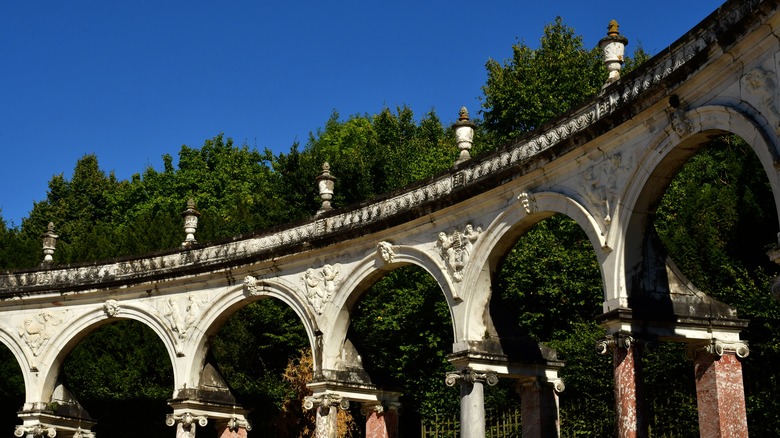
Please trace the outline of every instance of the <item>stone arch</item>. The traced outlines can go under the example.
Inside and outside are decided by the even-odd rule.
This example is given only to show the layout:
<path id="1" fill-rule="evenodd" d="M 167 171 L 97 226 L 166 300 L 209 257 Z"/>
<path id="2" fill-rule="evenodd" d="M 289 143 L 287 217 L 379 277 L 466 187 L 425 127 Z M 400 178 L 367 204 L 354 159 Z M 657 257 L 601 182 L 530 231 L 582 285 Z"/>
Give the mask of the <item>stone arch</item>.
<path id="1" fill-rule="evenodd" d="M 10 350 L 16 360 L 19 367 L 22 373 L 25 387 L 25 402 L 30 402 L 29 396 L 36 393 L 36 382 L 32 374 L 35 367 L 28 356 L 28 351 L 21 346 L 18 341 L 18 334 L 11 333 L 6 327 L 0 327 L 0 342 Z"/>
<path id="2" fill-rule="evenodd" d="M 617 275 L 624 276 L 628 288 L 632 273 L 641 261 L 649 219 L 674 176 L 679 172 L 683 165 L 713 137 L 718 135 L 733 134 L 744 139 L 759 159 L 771 186 L 776 208 L 780 217 L 780 175 L 776 169 L 778 153 L 777 139 L 775 135 L 763 130 L 759 122 L 733 108 L 713 105 L 691 109 L 679 116 L 688 128 L 679 133 L 671 126 L 650 141 L 643 156 L 639 157 L 639 164 L 623 195 L 619 232 L 620 237 L 615 246 L 616 253 Z"/>
<path id="3" fill-rule="evenodd" d="M 610 251 L 605 242 L 605 232 L 598 222 L 582 204 L 565 194 L 554 192 L 540 192 L 536 193 L 524 192 L 520 196 L 528 202 L 516 202 L 496 217 L 488 227 L 470 262 L 464 275 L 464 281 L 472 292 L 465 299 L 466 309 L 463 321 L 465 340 L 477 340 L 487 331 L 483 315 L 489 303 L 492 280 L 501 261 L 516 243 L 519 238 L 541 221 L 555 214 L 562 214 L 574 220 L 586 234 L 592 246 L 601 267 L 602 281 L 606 289 L 606 275 L 604 265 Z M 605 296 L 610 294 L 605 290 Z"/>
<path id="4" fill-rule="evenodd" d="M 391 261 L 386 262 L 374 251 L 360 261 L 352 272 L 348 279 L 342 284 L 340 292 L 333 301 L 333 305 L 339 309 L 330 331 L 323 340 L 323 366 L 335 367 L 342 346 L 347 337 L 347 333 L 351 322 L 351 310 L 362 294 L 385 275 L 393 270 L 406 266 L 417 266 L 425 271 L 436 280 L 448 304 L 455 338 L 453 342 L 457 342 L 457 332 L 456 319 L 453 313 L 453 308 L 460 299 L 455 292 L 454 286 L 450 279 L 445 273 L 445 267 L 429 254 L 418 248 L 405 245 L 393 245 L 394 254 Z"/>
<path id="5" fill-rule="evenodd" d="M 209 338 L 215 334 L 226 320 L 241 308 L 252 302 L 268 297 L 277 299 L 292 309 L 298 317 L 306 332 L 313 355 L 313 361 L 316 373 L 320 365 L 321 353 L 318 348 L 317 338 L 320 331 L 315 317 L 311 312 L 307 303 L 301 300 L 299 291 L 288 282 L 283 279 L 265 280 L 247 276 L 242 284 L 235 285 L 221 292 L 199 319 L 193 331 L 198 334 L 186 346 L 185 357 L 189 358 L 183 373 L 183 381 L 177 381 L 177 389 L 184 387 L 197 387 L 199 383 L 199 375 L 205 363 L 208 346 Z"/>
<path id="6" fill-rule="evenodd" d="M 40 370 L 44 376 L 35 401 L 46 401 L 50 399 L 60 373 L 63 360 L 81 340 L 94 330 L 104 325 L 120 320 L 133 320 L 141 323 L 152 330 L 158 337 L 166 348 L 174 375 L 174 383 L 178 381 L 176 369 L 177 345 L 175 340 L 165 328 L 165 322 L 151 312 L 151 308 L 143 305 L 136 305 L 132 302 L 119 302 L 119 309 L 117 315 L 111 318 L 101 306 L 78 315 L 66 325 L 65 329 L 52 339 L 50 344 L 40 362 L 47 364 L 47 368 Z"/>

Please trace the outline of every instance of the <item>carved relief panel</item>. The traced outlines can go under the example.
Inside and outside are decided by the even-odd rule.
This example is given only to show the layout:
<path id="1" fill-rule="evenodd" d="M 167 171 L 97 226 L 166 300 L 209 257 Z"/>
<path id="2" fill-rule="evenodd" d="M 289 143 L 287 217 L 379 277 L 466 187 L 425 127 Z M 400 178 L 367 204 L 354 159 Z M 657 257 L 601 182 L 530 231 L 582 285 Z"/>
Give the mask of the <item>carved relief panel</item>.
<path id="1" fill-rule="evenodd" d="M 337 288 L 341 281 L 340 271 L 342 267 L 338 264 L 332 265 L 326 264 L 321 268 L 309 268 L 302 276 L 302 281 L 304 285 L 307 298 L 317 314 L 322 314 L 325 304 L 331 302 Z"/>
<path id="2" fill-rule="evenodd" d="M 70 312 L 67 310 L 53 311 L 55 310 L 47 310 L 26 318 L 22 322 L 18 330 L 18 334 L 30 348 L 34 356 L 38 356 L 49 341 L 53 337 L 65 327 L 63 325 L 70 319 Z"/>
<path id="3" fill-rule="evenodd" d="M 170 296 L 157 302 L 157 308 L 159 312 L 168 324 L 168 328 L 180 339 L 185 339 L 190 329 L 194 326 L 204 310 L 206 305 L 210 302 L 210 297 L 206 295 L 197 296 L 190 293 L 184 297 L 179 295 L 175 296 Z"/>
<path id="4" fill-rule="evenodd" d="M 583 190 L 583 194 L 588 203 L 596 209 L 591 213 L 602 220 L 605 225 L 610 225 L 621 189 L 620 182 L 624 180 L 632 164 L 630 159 L 623 159 L 622 155 L 617 153 L 586 169 L 580 176 L 580 180 Z"/>
<path id="5" fill-rule="evenodd" d="M 470 223 L 464 226 L 463 230 L 456 229 L 448 234 L 440 231 L 436 245 L 437 250 L 445 263 L 447 270 L 454 282 L 460 282 L 463 278 L 462 272 L 469 260 L 473 251 L 473 248 L 482 231 L 481 227 L 475 227 Z"/>

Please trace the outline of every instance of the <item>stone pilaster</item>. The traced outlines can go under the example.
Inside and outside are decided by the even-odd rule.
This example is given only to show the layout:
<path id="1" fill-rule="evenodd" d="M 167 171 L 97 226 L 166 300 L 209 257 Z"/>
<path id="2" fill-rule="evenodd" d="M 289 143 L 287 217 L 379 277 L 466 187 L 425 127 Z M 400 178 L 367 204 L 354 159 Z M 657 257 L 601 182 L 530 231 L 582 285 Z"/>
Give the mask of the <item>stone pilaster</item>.
<path id="1" fill-rule="evenodd" d="M 338 408 L 345 410 L 349 408 L 349 401 L 336 394 L 328 393 L 324 394 L 320 394 L 307 397 L 304 402 L 304 409 L 309 410 L 316 408 L 315 438 L 338 438 L 338 432 L 337 422 Z"/>
<path id="2" fill-rule="evenodd" d="M 229 419 L 221 419 L 216 421 L 216 425 L 218 436 L 220 438 L 246 438 L 248 431 L 251 431 L 251 425 L 244 419 L 235 416 Z"/>
<path id="3" fill-rule="evenodd" d="M 398 438 L 398 403 L 391 403 L 386 406 L 379 403 L 370 404 L 366 403 L 361 409 L 361 413 L 366 417 L 366 438 Z"/>
<path id="4" fill-rule="evenodd" d="M 538 377 L 528 377 L 522 379 L 517 383 L 521 398 L 521 415 L 522 433 L 524 438 L 544 438 L 560 436 L 559 393 L 563 391 L 564 385 L 561 379 L 550 380 Z"/>
<path id="5" fill-rule="evenodd" d="M 744 389 L 742 375 L 742 368 L 740 360 L 750 353 L 745 342 L 723 342 L 714 340 L 710 342 L 688 346 L 687 354 L 694 361 L 700 433 L 702 437 L 722 438 L 729 437 L 748 437 Z"/>
<path id="6" fill-rule="evenodd" d="M 641 360 L 642 344 L 626 332 L 620 332 L 608 336 L 597 343 L 597 353 L 606 354 L 611 350 L 613 357 L 614 377 L 617 425 L 617 438 L 646 438 L 648 434 L 648 426 L 642 382 L 642 375 Z"/>
<path id="7" fill-rule="evenodd" d="M 166 419 L 166 425 L 171 426 L 176 426 L 176 438 L 195 438 L 197 427 L 195 426 L 205 427 L 208 422 L 208 417 L 201 415 L 194 415 L 188 411 L 181 414 L 169 414 Z"/>
<path id="8" fill-rule="evenodd" d="M 492 372 L 479 372 L 467 368 L 461 371 L 451 372 L 447 374 L 445 382 L 448 386 L 454 386 L 458 381 L 460 385 L 460 438 L 485 438 L 485 432 L 484 383 L 493 386 L 498 383 L 498 378 L 496 374 Z"/>

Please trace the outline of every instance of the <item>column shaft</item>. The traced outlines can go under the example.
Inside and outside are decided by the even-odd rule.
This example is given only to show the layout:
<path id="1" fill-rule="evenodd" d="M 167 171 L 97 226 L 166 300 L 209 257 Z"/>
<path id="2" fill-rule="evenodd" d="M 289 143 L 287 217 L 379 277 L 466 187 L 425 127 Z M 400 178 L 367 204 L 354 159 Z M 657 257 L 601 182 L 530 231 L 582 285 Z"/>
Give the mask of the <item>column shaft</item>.
<path id="1" fill-rule="evenodd" d="M 467 379 L 460 381 L 460 438 L 485 438 L 485 421 L 484 392 L 483 383 L 480 379 L 472 382 Z"/>
<path id="2" fill-rule="evenodd" d="M 641 357 L 639 345 L 632 344 L 628 347 L 616 345 L 613 349 L 613 358 L 618 438 L 646 438 L 648 434 L 648 426 L 645 411 L 644 395 L 642 390 L 641 371 Z"/>
<path id="3" fill-rule="evenodd" d="M 524 382 L 520 385 L 522 434 L 523 438 L 537 438 L 560 437 L 559 401 L 557 393 L 553 390 L 553 385 L 540 382 L 537 378 L 530 381 Z"/>
<path id="4" fill-rule="evenodd" d="M 385 409 L 380 411 L 376 409 L 371 409 L 366 418 L 366 438 L 398 438 L 398 414 L 396 409 Z"/>
<path id="5" fill-rule="evenodd" d="M 338 438 L 337 407 L 332 405 L 329 406 L 320 406 L 316 408 L 316 415 L 315 438 Z"/>
<path id="6" fill-rule="evenodd" d="M 748 437 L 744 389 L 742 375 L 742 366 L 736 355 L 728 352 L 720 356 L 704 352 L 700 352 L 695 359 L 695 370 L 700 433 L 702 437 L 722 438 L 729 437 Z"/>

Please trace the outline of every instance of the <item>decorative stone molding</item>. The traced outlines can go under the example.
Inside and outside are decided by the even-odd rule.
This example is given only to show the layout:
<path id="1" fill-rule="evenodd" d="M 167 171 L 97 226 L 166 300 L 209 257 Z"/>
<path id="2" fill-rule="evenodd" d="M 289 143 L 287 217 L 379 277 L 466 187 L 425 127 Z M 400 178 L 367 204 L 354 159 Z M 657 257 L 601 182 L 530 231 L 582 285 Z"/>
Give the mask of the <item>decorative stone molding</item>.
<path id="1" fill-rule="evenodd" d="M 340 284 L 340 264 L 331 265 L 326 263 L 322 268 L 316 269 L 310 268 L 303 274 L 302 279 L 306 289 L 307 298 L 317 314 L 322 314 L 325 304 L 331 301 L 338 285 Z"/>
<path id="2" fill-rule="evenodd" d="M 208 423 L 208 418 L 202 415 L 196 416 L 189 412 L 186 412 L 182 414 L 168 414 L 166 417 L 165 424 L 170 427 L 175 426 L 177 423 L 181 425 L 184 430 L 190 430 L 196 426 L 205 427 Z"/>
<path id="3" fill-rule="evenodd" d="M 436 244 L 440 255 L 445 263 L 447 270 L 455 282 L 460 282 L 463 278 L 462 272 L 469 260 L 475 243 L 482 231 L 481 227 L 474 228 L 472 224 L 467 224 L 462 232 L 456 229 L 448 235 L 444 232 L 440 232 Z"/>
<path id="4" fill-rule="evenodd" d="M 702 343 L 697 343 L 686 346 L 686 356 L 691 360 L 695 359 L 698 354 L 702 353 L 720 357 L 726 354 L 734 354 L 739 358 L 746 358 L 750 352 L 746 341 L 727 342 L 713 339 Z"/>
<path id="5" fill-rule="evenodd" d="M 605 225 L 611 224 L 611 215 L 616 204 L 619 193 L 618 181 L 623 175 L 623 173 L 632 167 L 631 162 L 623 164 L 623 160 L 622 155 L 618 153 L 611 156 L 597 164 L 586 169 L 581 175 L 581 183 L 584 189 L 585 197 L 591 205 L 599 209 L 594 215 L 601 217 Z"/>
<path id="6" fill-rule="evenodd" d="M 105 301 L 103 308 L 104 311 L 109 318 L 114 317 L 118 314 L 121 309 L 117 300 L 111 299 Z"/>
<path id="7" fill-rule="evenodd" d="M 18 331 L 19 335 L 31 349 L 34 356 L 38 355 L 43 347 L 54 335 L 60 326 L 68 319 L 69 315 L 68 310 L 62 311 L 49 311 L 41 312 L 34 316 L 24 320 L 21 327 Z"/>
<path id="8" fill-rule="evenodd" d="M 56 428 L 39 423 L 31 426 L 17 425 L 14 432 L 14 437 L 22 437 L 26 435 L 31 434 L 36 438 L 41 437 L 45 437 L 52 438 L 57 436 L 57 432 Z"/>
<path id="9" fill-rule="evenodd" d="M 457 382 L 476 383 L 486 383 L 490 386 L 495 386 L 498 382 L 498 375 L 494 372 L 481 372 L 472 370 L 468 368 L 463 370 L 447 372 L 445 379 L 445 384 L 450 387 L 454 386 Z"/>
<path id="10" fill-rule="evenodd" d="M 185 339 L 190 329 L 196 322 L 202 313 L 205 306 L 211 299 L 206 295 L 199 298 L 193 294 L 187 294 L 186 302 L 182 303 L 177 298 L 172 296 L 165 299 L 158 306 L 162 315 L 169 324 L 169 328 L 173 333 L 177 334 L 179 339 Z"/>
<path id="11" fill-rule="evenodd" d="M 517 198 L 521 203 L 527 215 L 534 214 L 537 210 L 536 200 L 532 192 L 524 191 L 518 195 Z"/>
<path id="12" fill-rule="evenodd" d="M 305 397 L 303 405 L 305 410 L 310 410 L 317 406 L 327 408 L 333 406 L 337 406 L 343 410 L 348 410 L 350 406 L 349 400 L 335 393 L 327 393 L 325 394 L 314 395 Z"/>

